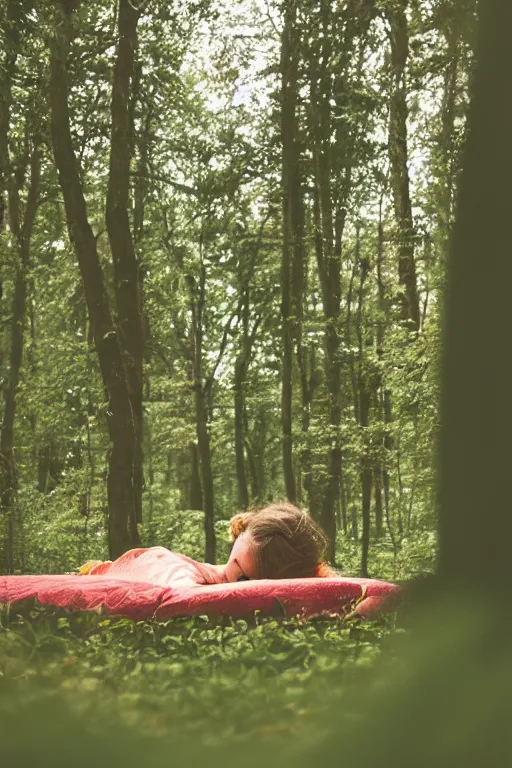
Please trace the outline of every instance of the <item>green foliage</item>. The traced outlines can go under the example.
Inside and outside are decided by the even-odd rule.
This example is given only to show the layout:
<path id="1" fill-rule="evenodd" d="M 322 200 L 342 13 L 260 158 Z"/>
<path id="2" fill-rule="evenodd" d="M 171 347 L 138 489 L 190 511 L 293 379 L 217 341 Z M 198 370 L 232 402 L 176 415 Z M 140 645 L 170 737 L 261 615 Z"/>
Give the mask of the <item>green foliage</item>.
<path id="1" fill-rule="evenodd" d="M 85 728 L 104 733 L 123 726 L 169 743 L 198 740 L 203 746 L 252 741 L 258 739 L 277 741 L 304 730 L 313 731 L 335 698 L 341 697 L 350 681 L 371 669 L 390 630 L 384 624 L 362 629 L 333 620 L 312 622 L 256 620 L 252 626 L 243 620 L 216 622 L 203 617 L 162 622 L 142 622 L 29 607 L 21 613 L 3 609 L 0 616 L 0 712 L 22 712 L 33 702 L 61 702 L 84 721 Z"/>
<path id="2" fill-rule="evenodd" d="M 393 88 L 388 22 L 381 13 L 366 19 L 348 18 L 346 7 L 302 5 L 297 19 L 298 95 L 297 129 L 305 226 L 302 298 L 293 309 L 294 336 L 292 432 L 299 502 L 320 517 L 329 476 L 328 450 L 341 447 L 341 474 L 337 504 L 337 563 L 347 575 L 360 573 L 363 469 L 372 467 L 369 568 L 371 576 L 400 579 L 434 567 L 436 551 L 435 449 L 439 427 L 440 305 L 445 282 L 446 256 L 465 128 L 474 10 L 471 1 L 448 14 L 423 2 L 410 5 L 404 88 L 409 115 L 406 148 L 414 227 L 405 234 L 397 223 L 388 169 L 388 120 Z M 282 198 L 280 33 L 283 7 L 270 4 L 187 3 L 175 9 L 157 0 L 139 17 L 136 74 L 132 91 L 133 140 L 129 216 L 140 269 L 141 303 L 145 329 L 143 387 L 143 517 L 140 528 L 143 545 L 159 544 L 201 559 L 204 551 L 201 487 L 196 459 L 198 422 L 204 418 L 209 438 L 219 562 L 227 556 L 226 520 L 240 508 L 240 483 L 235 458 L 235 392 L 242 394 L 243 466 L 250 504 L 283 497 L 281 398 L 281 312 Z M 16 568 L 34 572 L 73 571 L 84 559 L 106 559 L 106 479 L 109 451 L 104 396 L 85 295 L 67 222 L 46 119 L 49 48 L 54 26 L 53 10 L 26 6 L 16 13 L 22 34 L 13 68 L 11 118 L 4 137 L 23 209 L 28 194 L 27 151 L 41 132 L 41 197 L 30 245 L 24 351 L 16 400 L 13 445 L 16 473 Z M 74 34 L 69 56 L 71 129 L 92 228 L 114 317 L 113 265 L 105 225 L 105 193 L 108 170 L 113 47 L 116 39 L 114 8 L 106 2 L 83 3 L 73 11 Z M 346 216 L 335 258 L 340 274 L 339 312 L 334 323 L 340 379 L 340 427 L 331 420 L 333 392 L 326 370 L 327 323 L 318 258 L 319 240 L 329 239 L 327 228 L 319 233 L 314 192 L 321 180 L 315 121 L 321 105 L 330 134 L 325 187 L 334 214 Z M 8 210 L 1 238 L 0 377 L 7 382 L 17 257 Z M 399 251 L 408 237 L 413 245 L 422 320 L 419 334 L 409 333 L 400 315 Z M 204 394 L 205 412 L 199 414 L 194 400 L 198 386 Z M 368 425 L 361 423 L 361 400 L 369 396 Z M 330 82 L 331 98 L 313 91 Z M 4 510 L 0 517 L 0 539 L 6 539 Z M 382 525 L 379 530 L 377 490 L 381 495 Z M 6 199 L 9 178 L 4 175 L 0 192 Z"/>

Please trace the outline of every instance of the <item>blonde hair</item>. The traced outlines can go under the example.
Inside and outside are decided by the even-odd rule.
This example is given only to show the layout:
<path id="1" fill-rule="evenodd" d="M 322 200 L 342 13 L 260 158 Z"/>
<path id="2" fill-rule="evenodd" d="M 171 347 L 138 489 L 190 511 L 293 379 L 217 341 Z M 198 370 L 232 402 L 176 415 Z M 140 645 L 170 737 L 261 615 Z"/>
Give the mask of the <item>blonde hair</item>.
<path id="1" fill-rule="evenodd" d="M 250 533 L 254 546 L 254 553 L 257 578 L 280 579 L 278 578 L 324 577 L 334 574 L 323 560 L 327 547 L 327 538 L 321 529 L 306 512 L 288 502 L 277 502 L 258 509 L 235 515 L 230 522 L 230 533 L 233 541 L 244 532 Z"/>

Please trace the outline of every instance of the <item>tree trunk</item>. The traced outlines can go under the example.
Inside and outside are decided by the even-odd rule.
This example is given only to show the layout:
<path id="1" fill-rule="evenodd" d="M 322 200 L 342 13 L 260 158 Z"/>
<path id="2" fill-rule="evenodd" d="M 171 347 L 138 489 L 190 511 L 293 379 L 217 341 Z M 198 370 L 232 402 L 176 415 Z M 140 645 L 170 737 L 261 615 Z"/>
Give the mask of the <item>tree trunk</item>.
<path id="1" fill-rule="evenodd" d="M 388 145 L 389 149 L 391 182 L 396 220 L 399 232 L 399 260 L 398 267 L 401 289 L 402 317 L 414 331 L 418 331 L 420 326 L 420 315 L 414 252 L 414 228 L 412 214 L 408 165 L 407 124 L 408 111 L 406 97 L 405 70 L 408 54 L 408 28 L 406 12 L 407 0 L 398 0 L 386 11 L 390 28 L 391 58 L 393 89 L 390 100 Z"/>
<path id="2" fill-rule="evenodd" d="M 238 503 L 240 509 L 246 509 L 249 504 L 247 481 L 245 465 L 244 444 L 244 396 L 243 389 L 245 382 L 245 367 L 243 359 L 238 358 L 235 365 L 234 402 L 235 410 L 234 414 L 235 428 L 235 447 L 236 467 L 238 490 Z"/>
<path id="3" fill-rule="evenodd" d="M 368 578 L 368 560 L 370 541 L 371 515 L 372 470 L 368 463 L 367 457 L 363 457 L 363 466 L 361 474 L 362 500 L 362 535 L 361 566 L 360 575 L 364 578 Z"/>
<path id="4" fill-rule="evenodd" d="M 321 513 L 321 524 L 329 539 L 328 557 L 333 562 L 335 554 L 336 520 L 335 510 L 338 497 L 341 469 L 341 450 L 338 433 L 341 421 L 341 362 L 338 354 L 340 343 L 338 324 L 341 296 L 341 251 L 335 253 L 333 238 L 334 228 L 331 193 L 331 114 L 332 76 L 330 71 L 332 51 L 332 35 L 329 3 L 324 0 L 321 4 L 321 19 L 323 36 L 321 47 L 321 64 L 318 72 L 314 64 L 311 69 L 310 88 L 314 125 L 314 159 L 315 177 L 314 200 L 316 256 L 322 291 L 323 310 L 326 323 L 324 340 L 326 381 L 329 400 L 329 438 L 327 480 L 323 494 Z M 337 243 L 341 244 L 345 218 L 343 214 L 338 223 Z"/>
<path id="5" fill-rule="evenodd" d="M 147 486 L 148 510 L 147 519 L 144 526 L 148 532 L 150 540 L 148 544 L 150 547 L 153 543 L 153 531 L 152 527 L 154 515 L 154 503 L 153 492 L 155 481 L 155 477 L 153 457 L 153 436 L 152 419 L 150 417 L 144 421 L 144 429 L 143 438 L 146 451 L 147 463 Z M 145 383 L 145 402 L 151 404 L 151 387 L 149 377 Z M 147 535 L 145 540 L 148 541 Z"/>
<path id="6" fill-rule="evenodd" d="M 216 560 L 216 541 L 214 513 L 214 495 L 210 440 L 207 411 L 207 402 L 203 388 L 196 384 L 195 397 L 197 434 L 203 497 L 205 544 L 205 562 L 215 564 Z"/>
<path id="7" fill-rule="evenodd" d="M 294 227 L 296 232 L 294 244 L 292 266 L 292 298 L 293 312 L 295 319 L 294 330 L 297 364 L 299 374 L 301 391 L 301 437 L 302 445 L 299 464 L 301 479 L 298 484 L 297 493 L 302 497 L 302 487 L 307 495 L 309 511 L 315 519 L 319 519 L 321 515 L 321 507 L 319 503 L 318 484 L 312 470 L 312 459 L 309 432 L 314 395 L 318 380 L 316 368 L 316 352 L 315 345 L 304 341 L 303 327 L 304 323 L 304 297 L 308 290 L 308 258 L 304 244 L 304 209 L 302 197 L 299 196 L 295 206 L 297 213 L 297 220 Z M 301 180 L 297 179 L 297 185 Z"/>
<path id="8" fill-rule="evenodd" d="M 458 586 L 474 599 L 477 594 L 495 602 L 501 615 L 510 616 L 510 542 L 512 538 L 512 516 L 510 512 L 510 435 L 512 431 L 512 372 L 510 364 L 512 260 L 510 256 L 510 213 L 512 209 L 512 146 L 510 140 L 510 126 L 512 122 L 512 48 L 510 44 L 512 5 L 494 0 L 480 3 L 480 32 L 472 83 L 473 91 L 453 235 L 446 296 L 442 374 L 440 465 L 440 538 L 439 573 L 444 586 Z"/>
<path id="9" fill-rule="evenodd" d="M 358 541 L 359 537 L 358 522 L 358 518 L 357 509 L 356 505 L 352 503 L 350 508 L 351 514 L 351 534 L 354 541 Z"/>
<path id="10" fill-rule="evenodd" d="M 112 114 L 110 162 L 106 210 L 106 221 L 114 267 L 114 278 L 117 309 L 118 336 L 131 406 L 135 436 L 133 463 L 134 514 L 130 518 L 132 541 L 138 541 L 137 523 L 142 521 L 142 436 L 143 432 L 142 415 L 142 398 L 143 334 L 139 290 L 139 266 L 136 258 L 128 214 L 129 200 L 129 174 L 133 143 L 131 115 L 135 52 L 137 47 L 137 27 L 139 12 L 128 0 L 120 0 L 119 7 L 117 54 L 114 69 L 111 110 Z"/>
<path id="11" fill-rule="evenodd" d="M 441 25 L 441 31 L 445 39 L 446 47 L 446 66 L 444 74 L 443 94 L 440 114 L 441 128 L 437 140 L 436 154 L 437 160 L 435 170 L 439 187 L 438 204 L 437 208 L 438 224 L 443 256 L 447 256 L 449 248 L 449 240 L 452 223 L 454 182 L 456 178 L 456 170 L 454 166 L 454 127 L 457 103 L 457 85 L 460 61 L 460 31 L 457 14 L 448 15 Z"/>
<path id="12" fill-rule="evenodd" d="M 242 337 L 235 363 L 234 378 L 234 404 L 235 452 L 239 509 L 246 509 L 249 505 L 249 500 L 245 456 L 246 432 L 246 419 L 245 388 L 252 343 L 251 336 L 249 332 L 249 293 L 245 287 L 241 300 L 242 326 Z"/>
<path id="13" fill-rule="evenodd" d="M 255 460 L 251 442 L 247 437 L 245 443 L 245 447 L 247 459 L 247 464 L 249 473 L 251 492 L 251 499 L 253 504 L 257 504 L 261 502 L 262 494 L 262 485 L 260 476 L 257 465 Z"/>
<path id="14" fill-rule="evenodd" d="M 5 45 L 4 57 L 0 74 L 0 234 L 5 230 L 6 201 L 5 197 L 9 186 L 10 166 L 8 144 L 12 99 L 12 85 L 18 51 L 21 25 L 21 16 L 23 8 L 18 0 L 9 0 L 4 6 L 4 14 L 2 21 Z M 2 285 L 2 275 L 0 271 L 0 300 L 3 294 Z"/>
<path id="15" fill-rule="evenodd" d="M 9 373 L 4 390 L 4 409 L 0 440 L 0 572 L 13 572 L 12 521 L 14 496 L 16 483 L 14 458 L 12 451 L 14 421 L 15 393 L 17 385 L 16 372 L 12 369 L 17 360 L 12 358 L 17 341 L 14 337 L 17 328 L 16 315 L 26 290 L 23 276 L 23 285 L 18 274 L 15 280 L 15 288 L 11 313 L 11 334 L 9 354 Z M 4 232 L 6 215 L 6 196 L 11 186 L 11 170 L 9 156 L 9 134 L 12 98 L 12 86 L 19 44 L 19 4 L 15 0 L 11 0 L 5 6 L 5 16 L 2 20 L 4 28 L 5 54 L 0 80 L 0 234 Z M 0 270 L 0 300 L 3 295 L 3 276 Z M 4 351 L 2 348 L 0 362 L 3 362 Z M 18 272 L 22 271 L 22 265 L 18 263 Z"/>
<path id="16" fill-rule="evenodd" d="M 190 460 L 189 498 L 188 509 L 195 510 L 203 510 L 203 496 L 201 482 L 200 465 L 198 447 L 195 442 L 189 442 Z"/>
<path id="17" fill-rule="evenodd" d="M 136 437 L 132 410 L 118 338 L 112 320 L 94 235 L 89 224 L 78 164 L 72 145 L 69 116 L 67 59 L 72 32 L 71 18 L 63 4 L 60 18 L 55 26 L 55 35 L 51 49 L 50 100 L 52 145 L 65 205 L 69 236 L 75 250 L 84 286 L 85 296 L 102 378 L 108 397 L 106 420 L 111 444 L 109 456 L 107 484 L 109 549 L 111 558 L 116 558 L 140 542 L 135 534 L 134 474 L 135 444 Z"/>
<path id="18" fill-rule="evenodd" d="M 376 261 L 378 296 L 379 318 L 376 328 L 376 349 L 379 366 L 375 379 L 376 401 L 379 405 L 380 420 L 383 425 L 382 450 L 383 458 L 379 462 L 380 466 L 376 470 L 375 484 L 379 491 L 383 490 L 386 513 L 389 524 L 389 500 L 390 480 L 388 468 L 390 457 L 394 447 L 394 442 L 391 434 L 392 412 L 391 393 L 388 387 L 383 385 L 384 379 L 382 372 L 384 364 L 384 348 L 386 324 L 386 318 L 389 312 L 390 305 L 383 276 L 384 252 L 384 235 L 382 209 L 383 199 L 381 194 L 379 210 L 377 257 Z"/>
<path id="19" fill-rule="evenodd" d="M 383 504 L 382 493 L 381 478 L 382 474 L 379 467 L 373 469 L 373 479 L 375 491 L 375 534 L 377 538 L 382 538 L 384 531 L 383 522 L 384 518 L 383 511 Z"/>
<path id="20" fill-rule="evenodd" d="M 298 210 L 302 205 L 302 196 L 299 167 L 300 153 L 297 134 L 298 130 L 296 109 L 297 103 L 299 45 L 300 37 L 297 28 L 297 9 L 296 0 L 287 0 L 284 13 L 284 24 L 281 47 L 281 105 L 282 177 L 283 207 L 283 242 L 281 272 L 281 287 L 282 293 L 281 306 L 282 328 L 282 427 L 283 471 L 287 498 L 292 502 L 296 500 L 296 484 L 293 463 L 292 410 L 293 339 L 292 296 L 293 279 L 292 274 L 293 254 L 296 247 L 296 238 L 302 238 L 302 232 L 296 228 L 301 218 Z"/>
<path id="21" fill-rule="evenodd" d="M 30 245 L 39 199 L 40 159 L 40 150 L 36 139 L 30 162 L 30 179 L 27 200 L 23 214 L 21 210 L 20 190 L 13 175 L 10 175 L 8 197 L 9 223 L 17 251 L 15 284 L 13 297 L 11 323 L 9 369 L 4 391 L 4 407 L 2 423 L 0 431 L 0 506 L 7 519 L 7 529 L 6 540 L 0 544 L 0 552 L 4 552 L 4 564 L 0 563 L 10 574 L 14 571 L 16 558 L 15 545 L 17 516 L 16 511 L 17 474 L 14 451 L 14 435 L 16 400 L 23 355 L 26 318 L 28 272 L 30 265 Z"/>
<path id="22" fill-rule="evenodd" d="M 189 281 L 192 320 L 191 333 L 193 351 L 192 364 L 193 386 L 194 390 L 197 443 L 200 470 L 204 518 L 205 546 L 205 562 L 216 564 L 215 508 L 209 425 L 208 394 L 208 387 L 213 385 L 213 380 L 205 383 L 203 379 L 203 316 L 206 294 L 206 274 L 203 256 L 203 233 L 201 232 L 199 247 L 200 253 L 200 270 L 198 282 L 198 294 L 196 299 L 192 289 L 192 281 Z"/>
<path id="23" fill-rule="evenodd" d="M 348 514 L 347 495 L 345 485 L 345 474 L 343 471 L 340 480 L 340 495 L 341 517 L 341 522 L 344 536 L 347 536 L 348 532 Z"/>
<path id="24" fill-rule="evenodd" d="M 359 227 L 356 233 L 356 259 L 360 266 L 360 278 L 358 296 L 357 323 L 357 331 L 359 351 L 358 382 L 359 406 L 359 422 L 362 433 L 363 451 L 361 462 L 362 516 L 362 542 L 361 565 L 361 577 L 368 577 L 368 558 L 370 541 L 372 473 L 372 468 L 369 453 L 369 440 L 368 433 L 371 398 L 371 388 L 366 370 L 363 318 L 364 285 L 368 273 L 369 265 L 367 261 L 361 258 Z"/>

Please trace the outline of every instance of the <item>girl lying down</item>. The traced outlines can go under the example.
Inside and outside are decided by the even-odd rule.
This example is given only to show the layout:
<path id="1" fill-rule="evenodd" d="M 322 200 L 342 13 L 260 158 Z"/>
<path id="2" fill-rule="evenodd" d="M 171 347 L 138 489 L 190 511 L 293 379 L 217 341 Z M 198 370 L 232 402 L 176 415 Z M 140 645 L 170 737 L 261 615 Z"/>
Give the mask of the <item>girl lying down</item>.
<path id="1" fill-rule="evenodd" d="M 162 586 L 184 586 L 192 584 L 216 584 L 258 579 L 281 579 L 337 576 L 336 572 L 330 568 L 323 559 L 327 543 L 325 534 L 309 515 L 292 504 L 280 501 L 257 510 L 236 515 L 230 521 L 231 538 L 234 542 L 228 562 L 224 565 L 214 565 L 198 562 L 184 555 L 172 552 L 163 547 L 142 548 L 130 550 L 114 561 L 91 561 L 82 566 L 79 573 L 90 576 L 107 574 L 120 579 L 147 581 Z"/>

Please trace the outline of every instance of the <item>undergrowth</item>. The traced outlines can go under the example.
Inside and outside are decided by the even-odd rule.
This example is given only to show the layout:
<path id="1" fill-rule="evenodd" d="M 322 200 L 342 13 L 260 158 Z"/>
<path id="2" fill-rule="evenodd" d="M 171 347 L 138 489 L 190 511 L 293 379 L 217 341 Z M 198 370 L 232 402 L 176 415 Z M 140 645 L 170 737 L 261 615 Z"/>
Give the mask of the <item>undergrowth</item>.
<path id="1" fill-rule="evenodd" d="M 174 744 L 183 739 L 209 745 L 244 742 L 250 740 L 278 740 L 310 730 L 312 739 L 320 737 L 325 710 L 343 699 L 355 678 L 367 685 L 379 684 L 372 672 L 374 662 L 392 637 L 390 620 L 371 625 L 348 624 L 340 620 L 309 621 L 260 619 L 213 622 L 206 617 L 141 622 L 34 606 L 22 612 L 2 611 L 0 629 L 0 715 L 21 713 L 35 702 L 62 705 L 89 730 L 97 734 L 122 728 Z"/>

